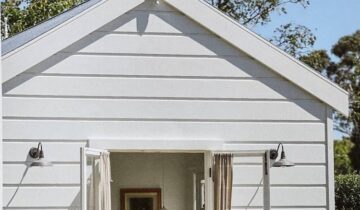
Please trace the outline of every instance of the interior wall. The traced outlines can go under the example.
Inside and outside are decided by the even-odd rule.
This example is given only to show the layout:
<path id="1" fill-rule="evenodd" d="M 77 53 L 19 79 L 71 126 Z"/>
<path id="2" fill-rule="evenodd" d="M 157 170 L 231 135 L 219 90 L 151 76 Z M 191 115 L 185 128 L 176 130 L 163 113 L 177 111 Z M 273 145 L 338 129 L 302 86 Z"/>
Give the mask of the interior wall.
<path id="1" fill-rule="evenodd" d="M 193 210 L 193 172 L 197 173 L 197 191 L 198 196 L 197 209 L 200 209 L 199 192 L 200 194 L 200 180 L 203 179 L 204 169 L 204 155 L 200 154 L 158 153 L 111 153 L 111 165 L 112 179 L 113 181 L 111 186 L 112 194 L 112 210 L 120 210 L 120 188 L 161 188 L 164 197 L 164 204 L 167 209 L 176 210 Z"/>

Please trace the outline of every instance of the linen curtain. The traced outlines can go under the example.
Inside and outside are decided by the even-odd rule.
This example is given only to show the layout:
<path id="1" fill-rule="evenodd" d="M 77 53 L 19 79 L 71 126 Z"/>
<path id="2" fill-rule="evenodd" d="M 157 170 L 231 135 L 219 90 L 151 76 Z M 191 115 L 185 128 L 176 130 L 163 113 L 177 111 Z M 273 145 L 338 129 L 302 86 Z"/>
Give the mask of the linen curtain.
<path id="1" fill-rule="evenodd" d="M 217 210 L 231 210 L 232 189 L 233 177 L 233 155 L 231 154 L 215 154 L 214 157 L 214 173 L 213 177 L 214 185 L 214 209 Z"/>
<path id="2" fill-rule="evenodd" d="M 97 201 L 98 206 L 97 210 L 111 210 L 111 177 L 110 158 L 110 154 L 107 152 L 102 152 L 100 156 L 100 163 L 99 167 L 100 171 L 99 192 L 98 197 L 98 203 Z"/>

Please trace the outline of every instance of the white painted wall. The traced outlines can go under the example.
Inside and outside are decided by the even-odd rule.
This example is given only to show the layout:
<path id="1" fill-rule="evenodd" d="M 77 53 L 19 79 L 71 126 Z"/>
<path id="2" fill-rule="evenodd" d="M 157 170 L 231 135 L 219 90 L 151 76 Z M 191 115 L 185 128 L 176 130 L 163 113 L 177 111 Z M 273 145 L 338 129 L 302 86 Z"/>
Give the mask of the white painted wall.
<path id="1" fill-rule="evenodd" d="M 331 147 L 327 145 L 329 121 L 325 105 L 286 80 L 210 33 L 182 14 L 162 3 L 155 8 L 144 4 L 119 17 L 88 36 L 3 84 L 3 111 L 4 183 L 3 187 L 4 209 L 50 209 L 71 210 L 79 208 L 79 148 L 86 145 L 88 139 L 160 139 L 164 140 L 183 139 L 198 141 L 208 139 L 218 139 L 224 150 L 240 150 L 274 148 L 279 141 L 285 143 L 288 158 L 296 163 L 297 167 L 286 169 L 272 169 L 272 209 L 311 210 L 328 210 L 332 194 L 326 190 L 331 188 L 331 163 L 328 159 Z M 259 179 L 255 172 L 261 168 L 258 162 L 246 159 L 235 166 L 235 179 L 233 209 L 246 209 L 253 194 L 256 190 Z M 24 164 L 29 149 L 39 141 L 43 141 L 46 156 L 54 162 L 53 168 L 27 168 Z M 253 209 L 261 209 L 261 188 L 250 204 Z M 244 175 L 253 170 L 249 176 Z"/>
<path id="2" fill-rule="evenodd" d="M 111 153 L 112 178 L 113 182 L 111 186 L 112 190 L 112 209 L 116 210 L 120 209 L 120 188 L 162 188 L 162 193 L 164 193 L 164 203 L 167 209 L 176 210 L 193 210 L 192 201 L 193 186 L 192 173 L 196 173 L 198 176 L 198 183 L 200 184 L 201 176 L 203 179 L 204 169 L 204 154 L 165 154 L 143 153 Z M 162 173 L 164 169 L 164 185 L 163 187 Z"/>

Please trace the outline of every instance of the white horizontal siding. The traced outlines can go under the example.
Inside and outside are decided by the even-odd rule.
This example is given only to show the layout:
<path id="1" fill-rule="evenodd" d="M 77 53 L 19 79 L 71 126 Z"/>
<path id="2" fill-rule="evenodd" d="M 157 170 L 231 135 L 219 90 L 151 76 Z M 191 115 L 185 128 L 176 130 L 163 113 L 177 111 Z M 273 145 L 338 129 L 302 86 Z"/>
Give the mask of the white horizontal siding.
<path id="1" fill-rule="evenodd" d="M 270 168 L 271 172 L 270 181 L 271 185 L 326 185 L 326 166 L 304 166 L 300 165 L 295 167 L 289 168 Z M 262 184 L 263 167 L 260 165 L 234 165 L 234 172 L 233 185 L 255 185 Z"/>
<path id="2" fill-rule="evenodd" d="M 54 207 L 52 208 L 62 207 L 79 206 L 80 196 L 80 187 L 64 187 L 56 186 L 54 187 L 19 187 L 17 190 L 17 187 L 3 187 L 3 202 L 6 207 L 24 207 L 22 208 L 31 207 L 37 207 L 40 209 L 43 207 L 47 208 Z"/>
<path id="3" fill-rule="evenodd" d="M 193 34 L 185 36 L 164 35 L 140 34 L 110 34 L 106 32 L 94 32 L 85 39 L 65 51 L 68 52 L 93 53 L 100 54 L 104 53 L 119 54 L 138 54 L 171 55 L 184 55 L 207 56 L 245 56 L 245 54 L 227 44 L 216 36 L 200 34 Z"/>
<path id="4" fill-rule="evenodd" d="M 79 187 L 60 187 L 20 187 L 17 192 L 9 207 L 15 206 L 20 207 L 30 207 L 34 206 L 39 207 L 44 207 L 71 206 L 78 205 L 79 199 Z M 325 206 L 326 204 L 326 188 L 322 187 L 273 187 L 271 190 L 271 202 L 273 206 Z M 263 206 L 262 193 L 262 188 L 253 187 L 233 188 L 233 206 L 246 207 L 250 202 L 250 206 Z M 4 197 L 4 203 L 8 204 L 17 187 L 3 187 Z M 62 196 L 58 196 L 60 192 Z"/>
<path id="5" fill-rule="evenodd" d="M 245 122 L 173 122 L 169 121 L 159 122 L 142 122 L 134 121 L 130 122 L 120 121 L 92 121 L 52 120 L 4 120 L 4 139 L 73 139 L 106 138 L 115 139 L 120 137 L 141 139 L 145 138 L 150 140 L 155 138 L 164 139 L 219 139 L 219 141 L 229 140 L 240 141 L 248 141 L 277 142 L 281 141 L 290 143 L 291 141 L 306 142 L 324 142 L 324 123 L 267 123 Z"/>
<path id="6" fill-rule="evenodd" d="M 6 95 L 28 95 L 73 96 L 82 97 L 86 96 L 91 97 L 145 97 L 149 98 L 154 97 L 179 98 L 195 98 L 199 99 L 204 98 L 229 99 L 312 99 L 312 97 L 286 81 L 276 78 L 272 78 L 237 80 L 213 79 L 212 80 L 202 79 L 171 79 L 149 78 L 115 78 L 93 77 L 65 77 L 43 76 L 37 76 L 6 92 Z"/>
<path id="7" fill-rule="evenodd" d="M 53 74 L 88 75 L 115 76 L 145 76 L 198 77 L 227 77 L 231 78 L 242 77 L 276 77 L 278 76 L 262 65 L 246 57 L 215 57 L 211 58 L 207 57 L 188 57 L 140 56 L 119 56 L 97 55 L 71 54 L 65 53 L 59 53 L 50 60 L 46 62 L 49 66 L 42 73 Z M 35 73 L 39 73 L 37 69 L 32 69 L 28 72 Z M 52 61 L 61 59 L 61 62 L 55 63 Z"/>
<path id="8" fill-rule="evenodd" d="M 278 142 L 284 142 L 288 158 L 296 163 L 296 168 L 271 168 L 271 202 L 274 210 L 326 210 L 326 176 L 327 164 L 325 152 L 325 105 L 262 65 L 207 31 L 188 18 L 165 4 L 150 7 L 145 3 L 101 28 L 80 41 L 30 69 L 25 73 L 4 84 L 5 95 L 3 111 L 4 117 L 3 132 L 4 144 L 4 209 L 74 210 L 79 208 L 79 175 L 80 147 L 85 146 L 88 139 L 167 139 L 184 139 L 196 141 L 215 139 L 223 143 L 223 150 L 251 150 L 276 148 Z M 253 210 L 262 209 L 262 188 L 256 191 L 262 175 L 261 158 L 235 158 L 234 178 L 233 209 L 244 210 L 249 204 Z M 37 146 L 37 141 L 43 141 L 46 158 L 54 162 L 54 166 L 49 168 L 26 168 L 27 154 L 30 148 Z"/>
<path id="9" fill-rule="evenodd" d="M 314 207 L 318 206 L 321 207 L 326 205 L 326 187 L 271 187 L 271 206 L 294 206 L 305 207 L 307 206 Z M 233 190 L 232 202 L 232 206 L 236 207 L 257 206 L 263 206 L 263 196 L 262 187 L 242 187 L 238 188 L 234 187 Z"/>
<path id="10" fill-rule="evenodd" d="M 17 185 L 21 182 L 21 185 L 42 185 L 46 184 L 51 185 L 80 185 L 80 164 L 55 164 L 51 167 L 28 167 L 24 164 L 3 164 L 3 170 L 7 172 L 4 173 L 3 182 L 7 185 Z"/>
<path id="11" fill-rule="evenodd" d="M 191 101 L 145 100 L 129 100 L 119 99 L 115 100 L 101 99 L 76 99 L 36 98 L 4 98 L 3 103 L 4 117 L 12 117 L 65 118 L 112 119 L 177 119 L 182 120 L 186 119 L 203 120 L 254 120 L 259 121 L 263 120 L 282 121 L 320 121 L 324 119 L 326 107 L 321 103 L 310 101 L 281 102 L 255 101 L 242 101 L 238 102 L 232 101 Z"/>

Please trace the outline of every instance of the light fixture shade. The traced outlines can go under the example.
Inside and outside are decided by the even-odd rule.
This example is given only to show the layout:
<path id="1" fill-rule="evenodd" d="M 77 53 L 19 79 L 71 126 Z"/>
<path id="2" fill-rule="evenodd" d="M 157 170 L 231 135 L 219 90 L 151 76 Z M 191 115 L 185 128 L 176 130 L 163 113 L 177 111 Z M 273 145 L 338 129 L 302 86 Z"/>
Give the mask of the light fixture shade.
<path id="1" fill-rule="evenodd" d="M 275 164 L 274 162 L 272 166 L 275 167 L 291 167 L 296 165 L 292 162 L 290 161 L 289 161 L 285 158 L 281 158 L 281 159 L 275 162 Z"/>
<path id="2" fill-rule="evenodd" d="M 52 166 L 52 163 L 51 162 L 46 160 L 45 158 L 40 158 L 42 159 L 36 159 L 31 162 L 30 167 L 43 167 Z"/>
<path id="3" fill-rule="evenodd" d="M 296 165 L 292 162 L 286 159 L 286 157 L 284 147 L 282 143 L 279 143 L 277 150 L 270 150 L 270 158 L 275 161 L 278 156 L 278 153 L 281 145 L 281 153 L 280 160 L 276 161 L 271 165 L 274 167 L 291 167 Z"/>
<path id="4" fill-rule="evenodd" d="M 44 153 L 41 142 L 40 141 L 37 148 L 34 147 L 30 149 L 29 153 L 29 157 L 33 159 L 30 162 L 30 167 L 38 166 L 43 167 L 48 166 L 52 166 L 52 163 L 49 161 L 44 157 Z"/>

